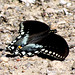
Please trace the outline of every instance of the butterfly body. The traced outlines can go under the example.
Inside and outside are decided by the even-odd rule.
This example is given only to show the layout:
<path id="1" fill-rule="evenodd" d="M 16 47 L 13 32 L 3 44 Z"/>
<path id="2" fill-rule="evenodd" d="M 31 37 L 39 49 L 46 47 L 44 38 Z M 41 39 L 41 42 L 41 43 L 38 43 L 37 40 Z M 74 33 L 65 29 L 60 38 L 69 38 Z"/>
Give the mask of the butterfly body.
<path id="1" fill-rule="evenodd" d="M 41 54 L 47 55 L 54 58 L 61 60 L 61 59 L 65 59 L 69 52 L 68 44 L 66 42 L 62 37 L 54 33 L 57 31 L 53 30 L 50 30 L 49 26 L 44 23 L 38 21 L 34 21 L 30 20 L 29 21 L 25 21 L 20 23 L 20 29 L 19 31 L 20 35 L 18 37 L 17 36 L 15 40 L 11 42 L 11 44 L 7 47 L 8 51 L 9 51 L 13 54 L 16 55 L 24 56 L 25 55 L 30 56 Z"/>

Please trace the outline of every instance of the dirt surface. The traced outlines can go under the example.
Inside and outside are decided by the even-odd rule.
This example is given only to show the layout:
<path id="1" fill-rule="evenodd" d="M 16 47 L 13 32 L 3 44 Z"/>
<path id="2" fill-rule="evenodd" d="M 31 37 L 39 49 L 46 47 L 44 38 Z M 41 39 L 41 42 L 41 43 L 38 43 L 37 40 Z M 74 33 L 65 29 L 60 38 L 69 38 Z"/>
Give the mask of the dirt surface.
<path id="1" fill-rule="evenodd" d="M 34 3 L 30 3 L 28 4 L 24 2 L 20 2 L 17 0 L 0 0 L 0 75 L 75 75 L 75 0 L 65 0 L 65 2 L 60 2 L 60 0 L 47 0 L 38 2 L 38 1 L 33 4 Z M 67 57 L 64 61 L 58 61 L 56 60 L 52 61 L 49 59 L 44 59 L 40 57 L 36 56 L 30 57 L 25 57 L 27 56 L 22 57 L 22 58 L 18 56 L 16 57 L 5 57 L 5 56 L 8 52 L 5 51 L 5 49 L 12 40 L 16 38 L 15 37 L 19 35 L 18 31 L 19 29 L 19 24 L 21 21 L 25 21 L 26 20 L 35 20 L 43 22 L 51 26 L 51 29 L 57 29 L 57 34 L 61 35 L 67 42 L 70 48 L 69 51 L 70 51 L 68 56 Z"/>

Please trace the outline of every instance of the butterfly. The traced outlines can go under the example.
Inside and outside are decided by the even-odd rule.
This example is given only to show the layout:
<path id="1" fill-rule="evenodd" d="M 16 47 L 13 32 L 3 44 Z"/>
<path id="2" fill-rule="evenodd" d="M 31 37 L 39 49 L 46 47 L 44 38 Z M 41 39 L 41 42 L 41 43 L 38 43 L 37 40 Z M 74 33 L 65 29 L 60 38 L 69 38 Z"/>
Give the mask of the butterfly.
<path id="1" fill-rule="evenodd" d="M 59 35 L 56 34 L 57 30 L 51 30 L 49 26 L 46 24 L 42 22 L 38 21 L 30 20 L 26 20 L 28 21 L 24 21 L 20 23 L 20 27 L 19 32 L 20 35 L 15 38 L 16 39 L 12 41 L 11 44 L 9 44 L 7 48 L 6 47 L 7 51 L 8 51 L 14 55 L 24 56 L 24 55 L 28 56 L 41 55 L 41 53 L 43 57 L 43 55 L 46 56 L 51 57 L 58 60 L 63 60 L 68 56 L 69 52 L 69 48 L 67 43 L 65 39 Z"/>

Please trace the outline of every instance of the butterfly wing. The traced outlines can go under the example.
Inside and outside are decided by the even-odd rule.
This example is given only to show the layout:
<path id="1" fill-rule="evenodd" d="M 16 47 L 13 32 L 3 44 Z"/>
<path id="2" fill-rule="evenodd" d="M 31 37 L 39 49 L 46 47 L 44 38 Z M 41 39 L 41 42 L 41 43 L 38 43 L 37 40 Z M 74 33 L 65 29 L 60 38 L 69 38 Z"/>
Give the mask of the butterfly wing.
<path id="1" fill-rule="evenodd" d="M 47 35 L 50 30 L 49 26 L 44 23 L 37 21 L 27 20 L 29 21 L 24 21 L 20 23 L 20 30 L 19 31 L 20 35 L 17 37 L 16 38 L 16 39 L 11 42 L 11 43 L 7 48 L 7 50 L 11 52 L 12 53 L 16 52 L 16 49 L 18 52 L 17 48 L 18 49 L 22 47 L 27 45 L 28 44 L 33 42 L 33 41 L 37 42 L 37 40 L 41 41 L 39 40 L 41 39 Z M 44 36 L 41 38 L 38 36 L 40 36 Z M 36 39 L 32 38 L 35 37 Z M 38 37 L 39 39 L 36 38 Z"/>
<path id="2" fill-rule="evenodd" d="M 56 59 L 63 60 L 66 58 L 69 53 L 69 48 L 67 43 L 64 38 L 56 34 L 50 33 L 47 37 L 40 41 L 39 44 L 43 45 L 43 49 L 41 49 L 40 53 L 47 55 Z"/>
<path id="3" fill-rule="evenodd" d="M 28 34 L 27 33 L 30 35 L 37 34 L 38 33 L 45 32 L 43 31 L 49 32 L 50 30 L 49 26 L 44 23 L 38 21 L 28 20 L 26 21 L 24 21 L 20 23 L 20 28 L 19 32 L 22 36 L 22 33 Z"/>

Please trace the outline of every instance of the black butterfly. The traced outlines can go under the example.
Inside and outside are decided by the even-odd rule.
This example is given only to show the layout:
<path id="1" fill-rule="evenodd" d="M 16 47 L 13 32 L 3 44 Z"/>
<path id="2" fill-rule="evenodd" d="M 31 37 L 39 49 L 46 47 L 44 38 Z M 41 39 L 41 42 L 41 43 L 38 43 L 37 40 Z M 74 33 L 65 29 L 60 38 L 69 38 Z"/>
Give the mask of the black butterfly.
<path id="1" fill-rule="evenodd" d="M 50 57 L 60 60 L 64 60 L 67 56 L 69 52 L 69 48 L 68 45 L 64 39 L 65 38 L 63 38 L 60 36 L 54 33 L 56 33 L 56 30 L 50 30 L 49 26 L 44 23 L 37 21 L 29 20 L 27 21 L 21 22 L 20 25 L 20 29 L 19 31 L 20 35 L 13 41 L 11 43 L 7 48 L 8 51 L 14 55 L 18 55 L 22 56 L 26 55 L 28 56 L 32 56 L 36 54 L 38 55 L 42 54 L 47 56 Z"/>

